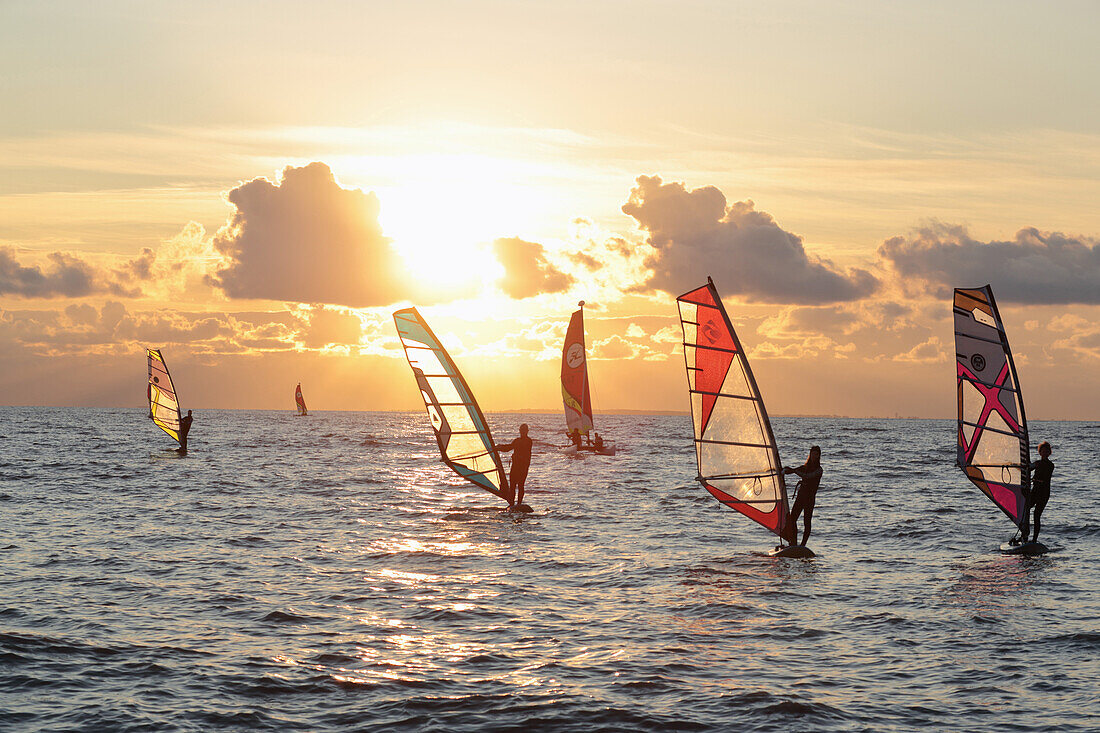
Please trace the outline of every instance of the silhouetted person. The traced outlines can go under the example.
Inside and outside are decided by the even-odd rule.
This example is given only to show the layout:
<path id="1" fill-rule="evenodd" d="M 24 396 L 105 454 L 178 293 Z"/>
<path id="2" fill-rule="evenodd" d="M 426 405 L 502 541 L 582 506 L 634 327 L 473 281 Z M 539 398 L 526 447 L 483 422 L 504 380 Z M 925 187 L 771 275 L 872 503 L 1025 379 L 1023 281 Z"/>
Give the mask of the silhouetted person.
<path id="1" fill-rule="evenodd" d="M 794 473 L 800 476 L 800 487 L 791 514 L 787 540 L 794 545 L 797 530 L 796 522 L 800 514 L 804 513 L 804 528 L 801 545 L 805 547 L 811 532 L 811 522 L 816 500 L 816 495 L 823 472 L 820 462 L 821 450 L 819 446 L 812 446 L 806 463 L 797 468 L 784 468 L 782 473 L 787 474 Z"/>
<path id="2" fill-rule="evenodd" d="M 1044 441 L 1037 446 L 1040 459 L 1031 464 L 1032 478 L 1031 491 L 1029 495 L 1028 510 L 1034 507 L 1034 514 L 1032 542 L 1036 542 L 1040 531 L 1040 521 L 1041 515 L 1050 497 L 1050 484 L 1055 465 L 1049 458 L 1052 452 L 1049 442 Z M 1027 539 L 1026 524 L 1023 539 Z M 1025 523 L 1028 515 L 1025 511 Z"/>
<path id="3" fill-rule="evenodd" d="M 604 442 L 601 436 L 596 432 L 593 444 L 594 447 L 597 452 L 602 450 L 604 447 Z"/>
<path id="4" fill-rule="evenodd" d="M 580 431 L 576 427 L 568 434 L 572 444 L 578 449 L 580 449 L 582 444 Z"/>
<path id="5" fill-rule="evenodd" d="M 180 418 L 179 439 L 180 444 L 179 453 L 186 453 L 187 447 L 188 434 L 193 421 L 192 411 L 188 409 L 187 416 Z"/>
<path id="6" fill-rule="evenodd" d="M 517 507 L 523 504 L 524 486 L 530 465 L 532 450 L 532 439 L 528 437 L 528 426 L 525 422 L 519 426 L 520 436 L 509 444 L 493 446 L 497 451 L 504 452 L 513 451 L 509 480 L 514 497 L 514 502 L 510 506 Z"/>

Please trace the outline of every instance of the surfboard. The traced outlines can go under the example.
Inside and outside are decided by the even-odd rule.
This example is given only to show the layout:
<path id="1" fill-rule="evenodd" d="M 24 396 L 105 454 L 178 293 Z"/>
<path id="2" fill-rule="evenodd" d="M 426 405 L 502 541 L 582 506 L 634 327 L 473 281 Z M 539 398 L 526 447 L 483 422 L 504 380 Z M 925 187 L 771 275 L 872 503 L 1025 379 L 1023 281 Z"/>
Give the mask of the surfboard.
<path id="1" fill-rule="evenodd" d="M 501 511 L 512 513 L 533 513 L 533 509 L 527 503 L 523 503 L 519 505 L 502 510 Z"/>
<path id="2" fill-rule="evenodd" d="M 770 557 L 807 559 L 816 557 L 816 553 L 804 546 L 798 545 L 789 545 L 775 548 L 767 553 Z"/>
<path id="3" fill-rule="evenodd" d="M 1040 542 L 1015 543 L 1007 542 L 1000 545 L 1000 550 L 1003 554 L 1014 555 L 1040 555 L 1051 551 L 1051 548 Z"/>

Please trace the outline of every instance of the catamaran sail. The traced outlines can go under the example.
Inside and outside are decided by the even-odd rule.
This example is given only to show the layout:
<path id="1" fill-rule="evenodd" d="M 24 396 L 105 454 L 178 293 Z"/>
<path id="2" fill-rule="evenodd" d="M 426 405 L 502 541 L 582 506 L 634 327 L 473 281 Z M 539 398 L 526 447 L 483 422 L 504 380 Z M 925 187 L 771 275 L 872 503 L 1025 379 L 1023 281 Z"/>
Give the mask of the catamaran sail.
<path id="1" fill-rule="evenodd" d="M 303 397 L 300 383 L 298 383 L 295 390 L 295 401 L 299 417 L 308 415 L 308 411 Z"/>
<path id="2" fill-rule="evenodd" d="M 176 441 L 181 441 L 179 435 L 181 415 L 175 390 L 166 364 L 160 351 L 147 348 L 148 370 L 148 378 L 147 395 L 149 403 L 149 415 L 153 422 Z"/>
<path id="3" fill-rule="evenodd" d="M 708 278 L 707 284 L 677 298 L 684 337 L 683 342 L 694 429 L 699 481 L 715 498 L 759 523 L 781 537 L 785 534 L 789 513 L 787 492 L 777 447 L 766 409 L 744 351 L 712 281 Z"/>
<path id="4" fill-rule="evenodd" d="M 1029 440 L 1023 402 L 1008 340 L 990 285 L 981 288 L 955 289 L 953 305 L 957 369 L 958 436 L 957 463 L 976 486 L 988 497 L 1019 527 L 1027 522 L 1027 495 L 1030 485 L 1030 463 Z"/>
<path id="5" fill-rule="evenodd" d="M 584 301 L 580 301 L 578 310 L 573 313 L 567 330 L 562 353 L 561 375 L 562 395 L 568 431 L 572 433 L 575 429 L 582 435 L 587 435 L 593 428 L 593 415 L 589 387 L 584 336 L 583 311 Z"/>
<path id="6" fill-rule="evenodd" d="M 486 490 L 512 503 L 512 494 L 498 453 L 495 449 L 488 425 L 468 386 L 448 353 L 415 308 L 394 311 L 395 325 L 419 388 L 438 443 L 443 462 L 459 475 Z"/>

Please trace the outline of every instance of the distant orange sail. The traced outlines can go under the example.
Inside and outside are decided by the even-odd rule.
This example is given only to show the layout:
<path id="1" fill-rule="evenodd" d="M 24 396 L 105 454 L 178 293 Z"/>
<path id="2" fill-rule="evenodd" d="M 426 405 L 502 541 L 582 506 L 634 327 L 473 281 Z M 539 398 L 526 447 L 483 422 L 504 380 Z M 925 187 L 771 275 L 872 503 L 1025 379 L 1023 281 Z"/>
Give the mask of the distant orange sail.
<path id="1" fill-rule="evenodd" d="M 584 335 L 583 312 L 583 300 L 580 308 L 572 314 L 563 347 L 561 371 L 562 395 L 567 425 L 569 432 L 576 430 L 586 436 L 594 425 L 589 385 Z"/>
<path id="2" fill-rule="evenodd" d="M 301 416 L 308 415 L 308 411 L 302 394 L 300 382 L 296 387 L 295 392 L 295 401 L 299 415 Z"/>

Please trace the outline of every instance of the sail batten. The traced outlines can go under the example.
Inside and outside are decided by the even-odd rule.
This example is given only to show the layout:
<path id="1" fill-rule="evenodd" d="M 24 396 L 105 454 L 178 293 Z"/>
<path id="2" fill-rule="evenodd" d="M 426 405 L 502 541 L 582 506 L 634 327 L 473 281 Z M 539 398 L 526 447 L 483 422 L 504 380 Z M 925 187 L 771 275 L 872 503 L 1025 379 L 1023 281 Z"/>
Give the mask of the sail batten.
<path id="1" fill-rule="evenodd" d="M 156 425 L 176 441 L 180 441 L 180 430 L 181 414 L 175 388 L 166 364 L 160 350 L 147 348 L 148 375 L 147 396 L 149 407 L 149 416 Z"/>
<path id="2" fill-rule="evenodd" d="M 1008 338 L 990 286 L 979 288 L 955 289 L 953 303 L 956 354 L 957 418 L 957 463 L 971 481 L 1019 527 L 1026 522 L 1027 495 L 1030 487 L 1030 464 L 1029 441 L 1023 400 Z"/>
<path id="3" fill-rule="evenodd" d="M 708 284 L 677 297 L 683 334 L 684 356 L 692 413 L 699 481 L 720 502 L 747 516 L 781 537 L 785 534 L 789 513 L 787 493 L 777 447 L 766 409 L 744 351 L 713 283 L 708 278 Z"/>
<path id="4" fill-rule="evenodd" d="M 396 328 L 433 429 L 443 462 L 461 477 L 511 503 L 512 495 L 499 454 L 495 449 L 487 421 L 456 365 L 442 344 L 414 307 L 396 311 L 393 315 Z"/>
<path id="5" fill-rule="evenodd" d="M 594 427 L 594 422 L 588 377 L 586 352 L 584 336 L 583 300 L 579 309 L 572 314 L 567 330 L 562 352 L 561 377 L 562 396 L 568 432 L 572 433 L 575 430 L 586 436 Z"/>

